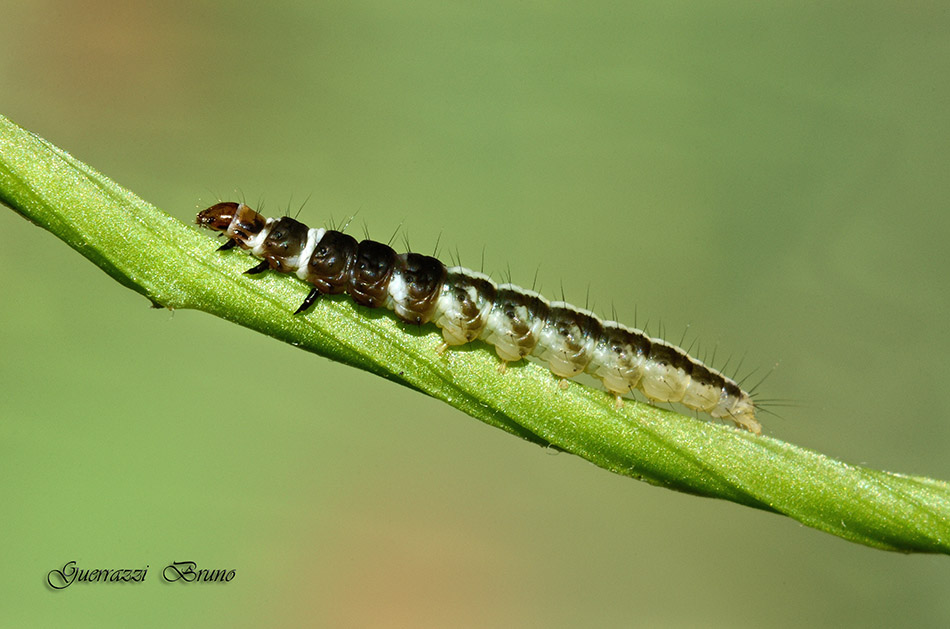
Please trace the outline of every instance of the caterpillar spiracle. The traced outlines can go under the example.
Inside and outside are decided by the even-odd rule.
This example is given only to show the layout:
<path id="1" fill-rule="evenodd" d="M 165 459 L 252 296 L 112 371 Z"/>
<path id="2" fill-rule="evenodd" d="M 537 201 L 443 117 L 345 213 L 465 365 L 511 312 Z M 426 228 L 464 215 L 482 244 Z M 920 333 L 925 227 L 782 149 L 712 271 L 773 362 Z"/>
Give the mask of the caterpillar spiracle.
<path id="1" fill-rule="evenodd" d="M 535 292 L 507 283 L 499 285 L 483 274 L 459 266 L 447 267 L 435 257 L 410 252 L 399 254 L 388 245 L 368 239 L 359 241 L 347 234 L 332 229 L 310 228 L 290 217 L 266 218 L 243 203 L 220 202 L 198 213 L 196 223 L 229 237 L 220 250 L 241 247 L 263 261 L 246 272 L 254 275 L 269 269 L 294 275 L 313 286 L 296 313 L 304 312 L 322 295 L 347 293 L 359 305 L 371 308 L 388 307 L 403 322 L 419 325 L 431 322 L 441 329 L 444 340 L 438 351 L 479 340 L 493 345 L 503 367 L 531 355 L 545 362 L 566 387 L 567 379 L 585 372 L 599 379 L 621 406 L 623 395 L 637 388 L 652 402 L 676 402 L 716 418 L 730 420 L 738 427 L 761 435 L 761 425 L 756 418 L 756 406 L 749 394 L 733 380 L 689 355 L 685 350 L 614 321 L 605 321 L 588 311 L 561 301 L 549 301 Z"/>

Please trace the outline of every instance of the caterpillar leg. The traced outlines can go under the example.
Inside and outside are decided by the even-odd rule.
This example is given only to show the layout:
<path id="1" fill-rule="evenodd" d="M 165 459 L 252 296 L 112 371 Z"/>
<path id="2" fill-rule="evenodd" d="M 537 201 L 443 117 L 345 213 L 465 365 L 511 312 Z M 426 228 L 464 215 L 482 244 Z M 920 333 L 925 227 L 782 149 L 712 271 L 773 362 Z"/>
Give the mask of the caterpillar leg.
<path id="1" fill-rule="evenodd" d="M 268 270 L 270 266 L 267 260 L 261 262 L 255 266 L 245 272 L 245 274 L 252 275 L 258 274 L 264 272 L 262 271 Z"/>
<path id="2" fill-rule="evenodd" d="M 231 249 L 237 245 L 237 241 L 233 239 L 228 239 L 224 244 L 218 247 L 217 251 L 225 251 Z"/>
<path id="3" fill-rule="evenodd" d="M 303 302 L 297 309 L 294 314 L 299 314 L 307 310 L 318 298 L 321 294 L 316 287 L 312 288 Z"/>

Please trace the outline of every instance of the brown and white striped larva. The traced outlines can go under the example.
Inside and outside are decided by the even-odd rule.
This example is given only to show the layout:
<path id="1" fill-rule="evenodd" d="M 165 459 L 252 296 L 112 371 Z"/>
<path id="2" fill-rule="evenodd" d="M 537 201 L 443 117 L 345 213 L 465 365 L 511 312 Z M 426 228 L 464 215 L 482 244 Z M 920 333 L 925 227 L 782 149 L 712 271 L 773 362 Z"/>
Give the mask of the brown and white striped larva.
<path id="1" fill-rule="evenodd" d="M 561 301 L 550 302 L 538 294 L 511 284 L 496 285 L 489 277 L 459 266 L 448 268 L 436 258 L 416 253 L 397 254 L 389 245 L 367 239 L 360 242 L 339 231 L 308 227 L 291 217 L 266 218 L 243 203 L 221 202 L 198 213 L 197 223 L 229 237 L 221 250 L 238 246 L 263 260 L 247 272 L 253 274 L 270 269 L 295 275 L 313 286 L 296 313 L 304 312 L 320 295 L 346 293 L 363 307 L 392 309 L 400 320 L 416 325 L 431 322 L 443 330 L 443 350 L 479 339 L 494 346 L 502 367 L 532 355 L 545 362 L 554 374 L 566 380 L 585 372 L 598 378 L 621 406 L 623 395 L 637 389 L 653 402 L 679 402 L 691 409 L 733 422 L 738 427 L 761 435 L 753 400 L 736 382 L 688 355 L 685 350 L 614 321 L 603 321 L 594 314 Z"/>

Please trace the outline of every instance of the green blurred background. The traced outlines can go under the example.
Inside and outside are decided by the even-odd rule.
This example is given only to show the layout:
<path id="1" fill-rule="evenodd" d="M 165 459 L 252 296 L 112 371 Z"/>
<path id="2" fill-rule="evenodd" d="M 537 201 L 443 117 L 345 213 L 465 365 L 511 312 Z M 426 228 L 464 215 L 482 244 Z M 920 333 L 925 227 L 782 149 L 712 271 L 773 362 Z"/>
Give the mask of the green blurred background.
<path id="1" fill-rule="evenodd" d="M 278 213 L 312 195 L 300 217 L 313 225 L 359 212 L 352 231 L 387 238 L 400 224 L 416 249 L 454 251 L 476 268 L 484 249 L 487 270 L 529 285 L 538 267 L 542 290 L 582 304 L 588 291 L 596 310 L 663 324 L 674 343 L 683 333 L 763 371 L 780 361 L 763 394 L 797 403 L 763 419 L 768 434 L 853 462 L 896 471 L 950 479 L 947 373 L 950 254 L 950 14 L 945 3 L 412 3 L 363 2 L 229 3 L 16 2 L 5 5 L 0 30 L 0 112 L 52 141 L 185 222 L 218 198 L 245 198 Z M 528 626 L 946 626 L 950 619 L 950 567 L 946 557 L 902 556 L 853 545 L 774 515 L 654 488 L 601 470 L 573 456 L 550 454 L 412 391 L 199 313 L 153 310 L 52 236 L 0 208 L 0 461 L 2 626 Z M 45 587 L 46 574 L 73 559 L 85 568 L 150 568 L 145 584 L 76 585 L 57 593 Z M 238 572 L 231 584 L 162 584 L 161 568 L 182 559 Z"/>

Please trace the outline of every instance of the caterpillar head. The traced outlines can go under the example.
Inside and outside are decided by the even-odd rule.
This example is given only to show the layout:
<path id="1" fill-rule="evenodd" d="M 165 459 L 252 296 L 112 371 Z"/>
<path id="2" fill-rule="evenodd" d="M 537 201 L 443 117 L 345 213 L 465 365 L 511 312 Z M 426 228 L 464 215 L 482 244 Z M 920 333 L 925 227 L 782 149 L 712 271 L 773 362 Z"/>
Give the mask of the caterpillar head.
<path id="1" fill-rule="evenodd" d="M 239 204 L 232 202 L 220 202 L 200 212 L 196 218 L 196 223 L 201 226 L 217 231 L 226 231 L 231 224 L 235 216 L 238 212 Z"/>
<path id="2" fill-rule="evenodd" d="M 224 233 L 239 244 L 244 245 L 263 230 L 267 219 L 243 203 L 227 202 L 220 202 L 200 212 L 196 218 L 196 223 L 203 227 Z"/>

